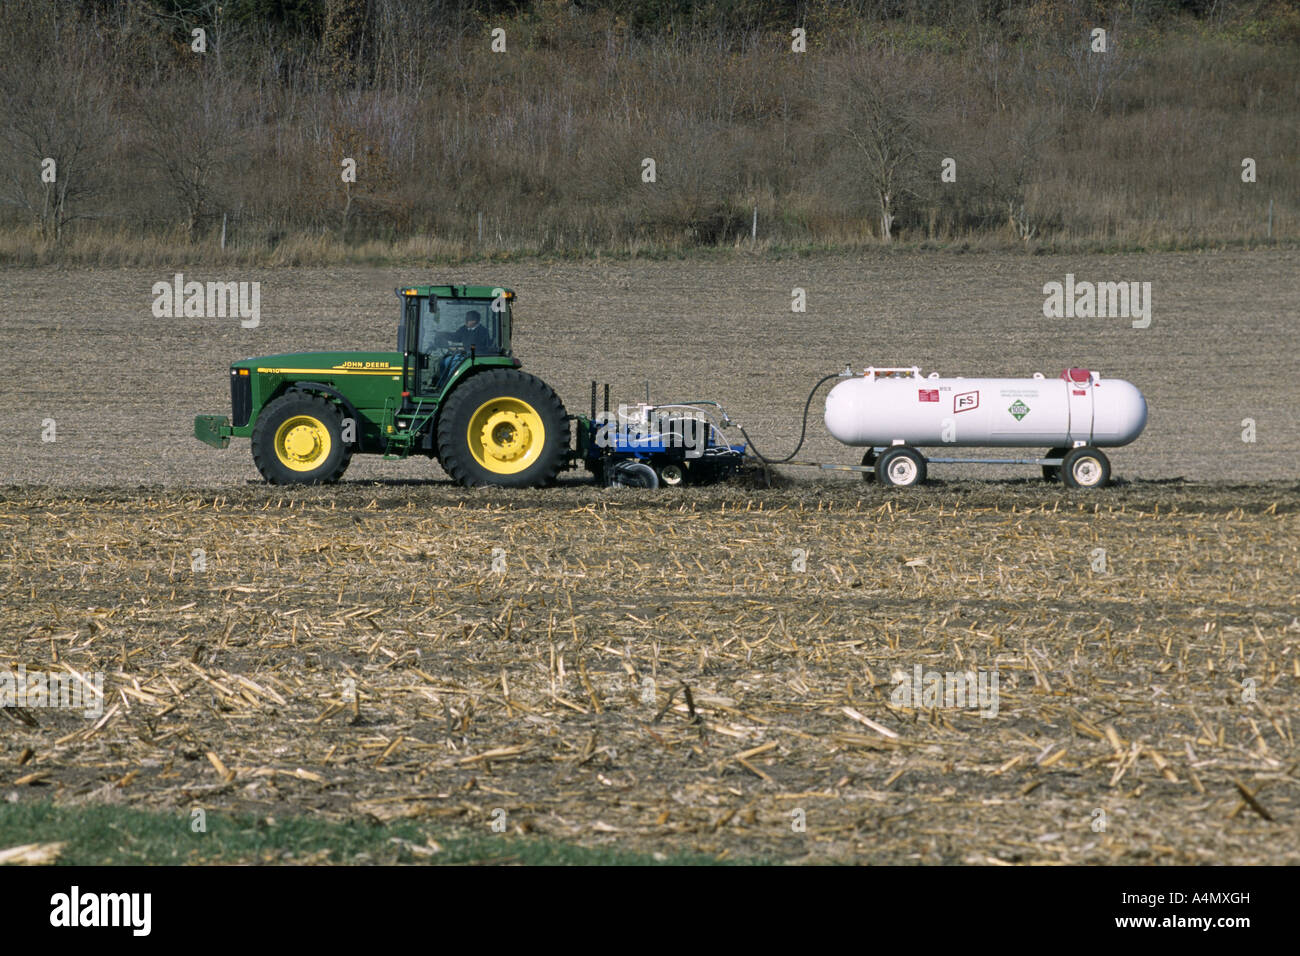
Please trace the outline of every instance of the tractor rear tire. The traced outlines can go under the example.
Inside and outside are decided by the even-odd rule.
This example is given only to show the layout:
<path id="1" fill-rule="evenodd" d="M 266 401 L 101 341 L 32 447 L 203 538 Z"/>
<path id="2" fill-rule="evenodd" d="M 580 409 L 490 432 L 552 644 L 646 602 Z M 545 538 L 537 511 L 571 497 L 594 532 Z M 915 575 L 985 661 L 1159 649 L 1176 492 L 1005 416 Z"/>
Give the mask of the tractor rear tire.
<path id="1" fill-rule="evenodd" d="M 350 462 L 351 449 L 342 439 L 342 420 L 337 406 L 324 398 L 299 392 L 291 392 L 269 403 L 259 415 L 252 435 L 251 446 L 254 463 L 265 480 L 273 485 L 334 483 L 344 474 Z"/>
<path id="2" fill-rule="evenodd" d="M 535 376 L 512 369 L 476 373 L 454 389 L 440 414 L 437 429 L 437 451 L 442 468 L 457 482 L 467 487 L 542 487 L 553 483 L 568 455 L 569 430 L 566 411 L 555 391 Z"/>

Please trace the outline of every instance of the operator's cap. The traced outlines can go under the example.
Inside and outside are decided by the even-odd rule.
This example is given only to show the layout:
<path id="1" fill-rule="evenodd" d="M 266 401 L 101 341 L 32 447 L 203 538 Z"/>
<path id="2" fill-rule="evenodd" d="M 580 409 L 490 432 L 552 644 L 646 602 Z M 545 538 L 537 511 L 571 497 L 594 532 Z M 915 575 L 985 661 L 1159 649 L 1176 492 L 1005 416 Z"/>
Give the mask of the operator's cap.
<path id="1" fill-rule="evenodd" d="M 472 310 L 467 312 L 465 318 L 467 322 L 471 320 L 476 321 L 480 321 L 481 317 L 478 311 Z"/>

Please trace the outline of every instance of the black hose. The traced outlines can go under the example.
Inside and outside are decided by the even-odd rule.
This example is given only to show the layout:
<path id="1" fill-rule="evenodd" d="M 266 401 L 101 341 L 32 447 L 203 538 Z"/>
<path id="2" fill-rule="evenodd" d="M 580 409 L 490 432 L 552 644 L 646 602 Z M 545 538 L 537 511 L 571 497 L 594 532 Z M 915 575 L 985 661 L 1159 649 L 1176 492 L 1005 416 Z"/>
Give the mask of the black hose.
<path id="1" fill-rule="evenodd" d="M 769 459 L 759 452 L 750 437 L 742 426 L 738 426 L 739 430 L 746 440 L 748 447 L 761 462 L 766 466 L 788 462 L 799 452 L 805 440 L 808 415 L 812 400 L 818 389 L 826 382 L 834 378 L 844 377 L 844 372 L 835 372 L 827 375 L 820 379 L 813 387 L 808 396 L 803 413 L 800 439 L 794 450 L 789 455 L 779 459 Z"/>

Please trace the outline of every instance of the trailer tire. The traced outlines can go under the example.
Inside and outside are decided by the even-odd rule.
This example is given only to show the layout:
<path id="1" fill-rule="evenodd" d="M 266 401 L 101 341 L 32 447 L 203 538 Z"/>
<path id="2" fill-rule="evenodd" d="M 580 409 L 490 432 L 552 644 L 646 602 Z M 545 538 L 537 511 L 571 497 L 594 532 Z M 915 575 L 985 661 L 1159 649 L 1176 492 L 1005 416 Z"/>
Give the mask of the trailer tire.
<path id="1" fill-rule="evenodd" d="M 1067 452 L 1061 467 L 1061 479 L 1067 487 L 1075 489 L 1091 489 L 1105 486 L 1110 480 L 1110 465 L 1108 459 L 1100 450 L 1090 447 L 1079 447 Z"/>
<path id="2" fill-rule="evenodd" d="M 1060 480 L 1061 474 L 1061 466 L 1042 465 L 1042 473 L 1044 480 L 1051 482 Z M 1063 457 L 1069 452 L 1068 448 L 1059 447 L 1049 449 L 1044 456 L 1050 458 Z"/>
<path id="3" fill-rule="evenodd" d="M 565 408 L 556 393 L 537 377 L 512 369 L 479 372 L 455 387 L 440 413 L 437 428 L 437 452 L 442 468 L 463 486 L 542 487 L 553 483 L 568 454 L 569 430 Z"/>
<path id="4" fill-rule="evenodd" d="M 880 484 L 893 487 L 908 487 L 923 483 L 927 476 L 926 460 L 919 452 L 912 448 L 900 445 L 892 447 L 882 452 L 877 460 L 875 474 Z"/>
<path id="5" fill-rule="evenodd" d="M 342 439 L 342 421 L 337 405 L 326 399 L 301 392 L 290 392 L 270 402 L 258 416 L 251 440 L 251 450 L 255 465 L 266 481 L 274 485 L 335 483 L 347 469 L 352 452 Z"/>
<path id="6" fill-rule="evenodd" d="M 877 461 L 877 454 L 874 448 L 869 448 L 864 454 L 861 460 L 860 464 L 865 467 L 874 467 Z M 874 477 L 874 472 L 861 472 L 861 476 L 864 481 L 870 482 Z"/>

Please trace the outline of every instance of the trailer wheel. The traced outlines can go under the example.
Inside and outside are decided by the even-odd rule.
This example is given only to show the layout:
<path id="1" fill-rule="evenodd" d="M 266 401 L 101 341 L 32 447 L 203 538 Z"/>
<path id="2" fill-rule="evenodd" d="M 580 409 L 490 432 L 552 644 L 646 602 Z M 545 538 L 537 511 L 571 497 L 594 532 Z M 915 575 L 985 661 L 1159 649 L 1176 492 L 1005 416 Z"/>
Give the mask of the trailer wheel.
<path id="1" fill-rule="evenodd" d="M 864 454 L 861 461 L 861 465 L 865 467 L 873 467 L 876 463 L 877 459 L 877 455 L 874 448 L 870 448 Z M 861 472 L 860 474 L 864 481 L 870 482 L 875 475 L 871 472 Z"/>
<path id="2" fill-rule="evenodd" d="M 267 482 L 276 485 L 334 483 L 341 477 L 350 462 L 351 452 L 342 439 L 341 417 L 336 406 L 326 399 L 300 392 L 291 392 L 269 403 L 258 416 L 251 442 L 251 449 L 255 465 Z"/>
<path id="3" fill-rule="evenodd" d="M 908 487 L 924 482 L 927 475 L 926 461 L 922 455 L 914 449 L 904 446 L 895 446 L 883 452 L 877 460 L 875 473 L 878 480 L 882 485 L 898 487 Z"/>
<path id="4" fill-rule="evenodd" d="M 1060 480 L 1061 466 L 1042 465 L 1043 479 L 1050 482 Z M 1069 452 L 1068 448 L 1060 447 L 1049 449 L 1044 456 L 1050 458 L 1063 457 Z"/>
<path id="5" fill-rule="evenodd" d="M 1110 467 L 1108 459 L 1100 450 L 1089 447 L 1080 447 L 1069 451 L 1064 458 L 1061 468 L 1061 477 L 1067 487 L 1078 489 L 1090 489 L 1104 486 L 1108 483 L 1110 476 Z"/>
<path id="6" fill-rule="evenodd" d="M 610 471 L 610 487 L 623 487 L 653 490 L 659 487 L 659 477 L 651 466 L 642 462 L 633 460 L 627 460 L 615 464 Z"/>
<path id="7" fill-rule="evenodd" d="M 672 462 L 660 465 L 658 469 L 658 480 L 660 484 L 670 487 L 682 486 L 686 479 L 686 468 L 683 464 Z"/>

